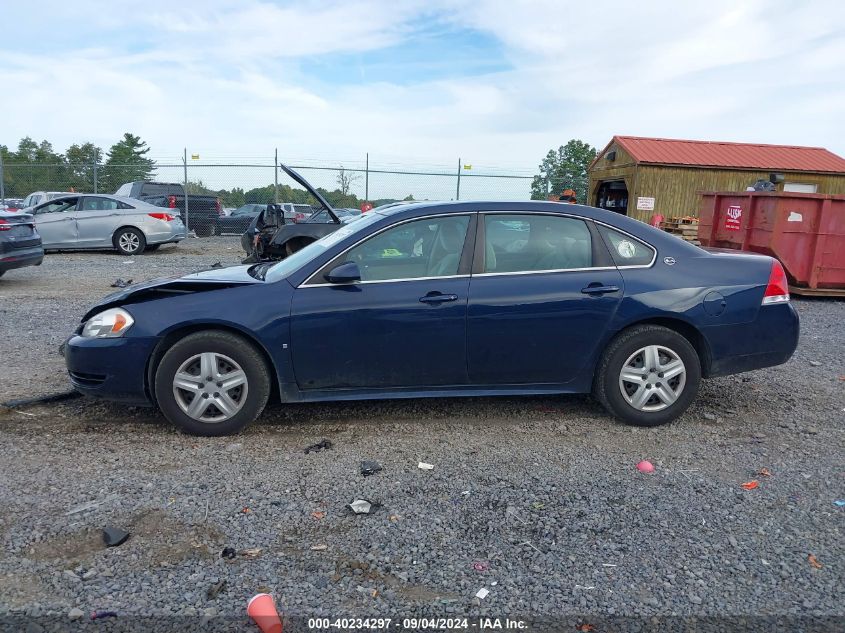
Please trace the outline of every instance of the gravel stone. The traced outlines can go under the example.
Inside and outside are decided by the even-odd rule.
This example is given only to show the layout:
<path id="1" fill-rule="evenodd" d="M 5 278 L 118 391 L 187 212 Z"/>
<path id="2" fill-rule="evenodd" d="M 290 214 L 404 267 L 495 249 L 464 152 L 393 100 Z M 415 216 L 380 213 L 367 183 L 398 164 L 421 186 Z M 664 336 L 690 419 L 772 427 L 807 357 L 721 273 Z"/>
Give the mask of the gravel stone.
<path id="1" fill-rule="evenodd" d="M 471 614 L 549 616 L 603 614 L 640 618 L 693 612 L 780 616 L 843 616 L 845 553 L 841 512 L 832 502 L 842 498 L 843 384 L 837 377 L 845 375 L 845 301 L 793 299 L 801 318 L 801 339 L 794 358 L 784 366 L 703 381 L 697 400 L 678 422 L 654 429 L 633 429 L 613 420 L 587 395 L 274 404 L 238 438 L 199 438 L 177 433 L 155 410 L 83 399 L 0 413 L 0 616 L 85 617 L 78 605 L 119 612 L 121 622 L 133 616 L 198 616 L 254 628 L 243 615 L 247 598 L 261 591 L 273 592 L 288 614 L 399 617 Z M 189 240 L 132 259 L 106 253 L 48 254 L 42 266 L 8 272 L 0 281 L 0 399 L 21 398 L 69 389 L 59 346 L 91 303 L 108 293 L 116 276 L 140 280 L 194 271 L 218 261 L 235 265 L 242 255 L 235 237 Z M 100 531 L 113 524 L 133 533 L 121 547 L 105 548 Z M 370 516 L 353 515 L 343 506 L 356 498 L 378 500 L 383 506 Z M 220 558 L 224 546 L 239 551 L 260 547 L 260 557 Z M 362 460 L 376 460 L 384 469 L 375 477 L 360 476 Z M 763 467 L 773 472 L 753 491 L 738 486 L 757 477 Z M 303 449 L 323 437 L 332 441 L 332 450 L 306 453 Z M 658 467 L 649 478 L 638 474 L 634 465 L 646 458 Z M 209 602 L 207 588 L 225 581 L 226 589 Z M 492 589 L 480 606 L 473 596 L 482 585 Z M 94 501 L 103 502 L 68 516 L 68 510 Z M 811 552 L 824 567 L 815 570 L 806 560 Z M 421 459 L 437 466 L 427 473 L 416 466 Z M 477 560 L 490 564 L 483 574 L 472 567 Z M 812 359 L 820 369 L 805 371 Z"/>
<path id="2" fill-rule="evenodd" d="M 71 620 L 79 620 L 83 618 L 85 614 L 81 609 L 74 607 L 68 613 L 68 618 Z"/>

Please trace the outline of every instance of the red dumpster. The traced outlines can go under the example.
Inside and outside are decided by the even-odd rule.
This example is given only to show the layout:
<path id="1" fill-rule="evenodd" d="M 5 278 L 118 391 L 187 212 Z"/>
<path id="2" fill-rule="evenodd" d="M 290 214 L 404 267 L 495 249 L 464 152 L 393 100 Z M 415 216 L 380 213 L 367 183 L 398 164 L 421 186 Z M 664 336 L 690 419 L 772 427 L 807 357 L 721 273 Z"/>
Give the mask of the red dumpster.
<path id="1" fill-rule="evenodd" d="M 703 192 L 698 237 L 702 246 L 738 249 L 774 256 L 783 264 L 793 291 L 798 294 L 845 295 L 845 195 L 804 194 L 785 192 Z"/>

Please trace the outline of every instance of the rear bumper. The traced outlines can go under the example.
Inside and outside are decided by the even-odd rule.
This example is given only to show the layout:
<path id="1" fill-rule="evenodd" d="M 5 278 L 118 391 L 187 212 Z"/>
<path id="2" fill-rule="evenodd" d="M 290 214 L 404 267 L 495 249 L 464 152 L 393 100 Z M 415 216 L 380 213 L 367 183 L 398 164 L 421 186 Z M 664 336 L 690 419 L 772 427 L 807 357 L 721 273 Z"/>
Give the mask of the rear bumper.
<path id="1" fill-rule="evenodd" d="M 707 377 L 734 374 L 782 364 L 789 360 L 797 347 L 800 333 L 799 318 L 791 303 L 761 306 L 756 319 L 749 323 L 706 327 L 701 330 L 708 342 L 710 354 L 710 365 Z"/>
<path id="2" fill-rule="evenodd" d="M 4 272 L 8 270 L 29 266 L 39 265 L 43 262 L 44 251 L 41 245 L 24 248 L 13 249 L 4 243 L 0 243 L 0 271 Z"/>
<path id="3" fill-rule="evenodd" d="M 146 373 L 147 363 L 158 339 L 145 337 L 130 338 L 95 339 L 72 335 L 67 341 L 64 348 L 65 361 L 71 382 L 78 391 L 89 396 L 115 401 L 147 406 L 152 404 L 146 389 Z"/>
<path id="4" fill-rule="evenodd" d="M 161 227 L 157 227 L 153 230 L 149 230 L 145 231 L 145 237 L 147 244 L 153 245 L 177 242 L 187 238 L 187 230 L 183 223 L 179 220 L 168 222 L 160 221 Z"/>

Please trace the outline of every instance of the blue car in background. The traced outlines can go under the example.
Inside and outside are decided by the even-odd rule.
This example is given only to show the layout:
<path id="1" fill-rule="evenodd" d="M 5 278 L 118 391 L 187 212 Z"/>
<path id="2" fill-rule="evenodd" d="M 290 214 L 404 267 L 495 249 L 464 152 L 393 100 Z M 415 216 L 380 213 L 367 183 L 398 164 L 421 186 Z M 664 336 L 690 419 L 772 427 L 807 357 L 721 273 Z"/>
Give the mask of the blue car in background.
<path id="1" fill-rule="evenodd" d="M 66 364 L 74 387 L 87 395 L 137 404 L 155 404 L 179 429 L 201 435 L 235 434 L 257 418 L 273 394 L 284 402 L 489 395 L 593 393 L 609 412 L 627 422 L 648 427 L 678 418 L 694 399 L 701 379 L 786 363 L 796 348 L 800 329 L 782 266 L 772 258 L 750 254 L 709 252 L 625 216 L 591 207 L 545 202 L 456 202 L 412 204 L 376 209 L 280 261 L 211 270 L 136 284 L 109 296 L 89 310 L 66 346 Z"/>

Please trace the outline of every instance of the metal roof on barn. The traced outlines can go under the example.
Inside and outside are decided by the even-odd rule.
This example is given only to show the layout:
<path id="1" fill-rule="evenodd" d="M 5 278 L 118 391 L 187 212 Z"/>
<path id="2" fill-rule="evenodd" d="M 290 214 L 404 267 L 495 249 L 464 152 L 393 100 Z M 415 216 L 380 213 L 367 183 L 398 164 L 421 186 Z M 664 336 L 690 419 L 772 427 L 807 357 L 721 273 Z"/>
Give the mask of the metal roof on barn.
<path id="1" fill-rule="evenodd" d="M 616 142 L 639 163 L 726 168 L 817 172 L 845 173 L 845 159 L 824 148 L 780 145 L 650 138 L 627 136 L 615 136 L 609 146 Z"/>

